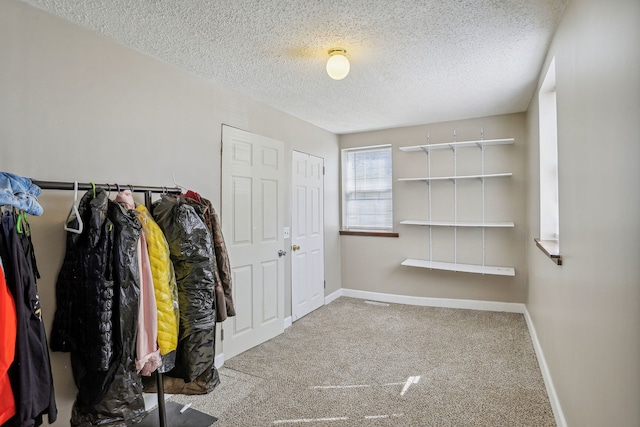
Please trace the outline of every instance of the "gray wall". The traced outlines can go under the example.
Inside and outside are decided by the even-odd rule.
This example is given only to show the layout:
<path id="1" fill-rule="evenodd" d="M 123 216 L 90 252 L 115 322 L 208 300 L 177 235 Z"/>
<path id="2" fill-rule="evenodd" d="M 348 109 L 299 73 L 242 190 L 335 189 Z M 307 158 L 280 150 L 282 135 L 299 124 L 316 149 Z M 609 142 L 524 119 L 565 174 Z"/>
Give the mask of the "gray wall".
<path id="1" fill-rule="evenodd" d="M 0 7 L 0 169 L 41 180 L 121 183 L 173 186 L 171 172 L 175 173 L 178 182 L 199 192 L 212 201 L 218 210 L 220 205 L 220 152 L 221 124 L 226 124 L 283 141 L 288 153 L 286 157 L 290 171 L 291 149 L 324 157 L 327 172 L 325 180 L 325 247 L 327 294 L 341 288 L 339 239 L 338 144 L 335 135 L 207 81 L 44 13 L 16 0 L 2 0 Z M 31 219 L 35 248 L 42 278 L 38 283 L 46 329 L 50 331 L 55 305 L 55 280 L 63 258 L 65 240 L 63 225 L 72 202 L 72 193 L 60 191 L 45 191 L 40 198 L 46 214 Z M 67 354 L 52 353 L 55 386 L 60 413 L 58 425 L 67 425 L 75 392 Z M 285 316 L 291 314 L 290 265 L 287 260 L 285 284 Z M 286 225 L 290 225 L 290 182 L 287 180 L 286 197 Z"/>
<path id="2" fill-rule="evenodd" d="M 341 235 L 342 269 L 343 288 L 420 297 L 449 298 L 523 303 L 526 295 L 526 268 L 525 245 L 526 229 L 525 114 L 506 115 L 351 134 L 340 136 L 340 148 L 388 144 L 393 144 L 393 176 L 394 227 L 400 238 Z M 397 147 L 427 144 L 427 132 L 432 143 L 452 142 L 454 129 L 457 141 L 480 139 L 480 127 L 484 127 L 484 139 L 515 138 L 514 145 L 488 146 L 485 153 L 485 173 L 513 172 L 513 177 L 486 180 L 486 221 L 515 221 L 515 228 L 486 230 L 486 265 L 516 267 L 516 276 L 511 277 L 432 270 L 399 265 L 406 258 L 428 259 L 428 227 L 423 227 L 398 224 L 403 219 L 428 219 L 427 186 L 424 182 L 398 182 L 397 178 L 427 176 L 427 156 L 422 152 L 409 153 L 400 151 Z M 458 182 L 458 221 L 481 220 L 480 180 Z M 458 263 L 482 264 L 481 229 L 460 229 L 458 233 Z M 433 220 L 453 219 L 453 185 L 448 181 L 431 184 Z M 453 262 L 453 228 L 433 227 L 433 260 Z M 457 160 L 457 175 L 480 174 L 480 150 L 476 148 L 458 149 Z M 448 149 L 431 153 L 432 176 L 453 175 L 452 152 Z"/>
<path id="3" fill-rule="evenodd" d="M 640 426 L 640 216 L 640 140 L 640 3 L 636 0 L 604 2 L 599 0 L 584 0 L 570 2 L 554 38 L 543 71 L 555 55 L 557 84 L 560 232 L 560 243 L 565 265 L 559 267 L 552 263 L 532 242 L 539 232 L 538 102 L 533 100 L 527 113 L 529 188 L 528 210 L 530 229 L 527 239 L 529 278 L 527 304 L 569 426 Z"/>

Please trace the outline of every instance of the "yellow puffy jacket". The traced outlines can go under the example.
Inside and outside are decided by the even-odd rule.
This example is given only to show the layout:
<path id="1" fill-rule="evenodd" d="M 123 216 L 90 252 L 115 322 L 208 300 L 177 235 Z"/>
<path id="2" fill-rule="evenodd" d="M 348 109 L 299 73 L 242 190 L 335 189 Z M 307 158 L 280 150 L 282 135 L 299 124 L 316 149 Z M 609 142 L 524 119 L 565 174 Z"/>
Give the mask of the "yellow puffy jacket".
<path id="1" fill-rule="evenodd" d="M 171 261 L 168 244 L 162 231 L 156 223 L 145 206 L 139 205 L 136 209 L 137 217 L 141 223 L 146 240 L 152 272 L 157 309 L 158 327 L 158 343 L 162 356 L 177 349 L 179 320 L 178 292 L 173 265 Z"/>

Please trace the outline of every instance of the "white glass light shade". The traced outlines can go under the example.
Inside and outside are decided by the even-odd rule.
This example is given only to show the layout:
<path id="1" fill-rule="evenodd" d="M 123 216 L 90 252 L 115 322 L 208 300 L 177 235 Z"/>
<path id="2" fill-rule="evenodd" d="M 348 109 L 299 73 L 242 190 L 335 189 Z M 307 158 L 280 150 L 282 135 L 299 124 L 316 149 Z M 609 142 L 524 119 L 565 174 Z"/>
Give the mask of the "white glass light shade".
<path id="1" fill-rule="evenodd" d="M 326 67 L 327 72 L 330 77 L 335 80 L 340 80 L 346 77 L 350 70 L 350 64 L 346 56 L 344 55 L 345 51 L 339 50 L 341 51 L 330 52 L 331 56 L 327 62 Z"/>

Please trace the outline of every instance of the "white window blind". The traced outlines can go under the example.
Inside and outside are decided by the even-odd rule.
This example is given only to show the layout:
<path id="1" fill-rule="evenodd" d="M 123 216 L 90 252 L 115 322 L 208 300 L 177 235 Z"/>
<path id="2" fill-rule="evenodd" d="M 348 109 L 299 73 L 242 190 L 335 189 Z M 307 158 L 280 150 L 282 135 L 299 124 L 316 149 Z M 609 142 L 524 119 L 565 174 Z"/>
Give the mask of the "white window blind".
<path id="1" fill-rule="evenodd" d="M 384 146 L 365 147 L 342 150 L 343 230 L 391 230 L 393 225 L 392 210 L 392 145 L 382 145 Z"/>

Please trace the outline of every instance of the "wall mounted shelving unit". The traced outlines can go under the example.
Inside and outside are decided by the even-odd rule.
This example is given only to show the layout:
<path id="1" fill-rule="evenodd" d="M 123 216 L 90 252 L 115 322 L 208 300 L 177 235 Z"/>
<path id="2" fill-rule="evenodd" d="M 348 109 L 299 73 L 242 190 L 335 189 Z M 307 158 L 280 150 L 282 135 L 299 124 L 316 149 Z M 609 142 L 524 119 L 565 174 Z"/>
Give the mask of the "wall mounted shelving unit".
<path id="1" fill-rule="evenodd" d="M 401 221 L 400 224 L 415 226 L 429 226 L 429 255 L 427 260 L 419 259 L 406 259 L 400 265 L 432 269 L 494 275 L 515 276 L 515 269 L 511 267 L 493 266 L 485 265 L 485 228 L 507 228 L 516 226 L 513 222 L 491 222 L 485 220 L 485 180 L 498 178 L 511 177 L 513 173 L 498 173 L 486 174 L 484 168 L 485 146 L 507 145 L 515 143 L 514 138 L 484 140 L 482 128 L 480 140 L 455 142 L 455 130 L 453 141 L 444 143 L 399 147 L 402 152 L 421 152 L 426 153 L 428 162 L 428 176 L 419 178 L 399 178 L 398 181 L 418 181 L 425 182 L 428 187 L 428 220 L 417 220 L 409 219 Z M 481 221 L 457 221 L 457 181 L 476 179 L 481 180 L 482 216 Z M 458 240 L 457 231 L 458 227 L 469 227 L 482 228 L 482 265 L 457 263 L 457 250 Z M 454 212 L 454 217 L 452 221 L 436 221 L 431 218 L 432 210 L 431 184 L 440 181 L 451 181 L 453 186 Z M 454 227 L 454 262 L 433 261 L 432 256 L 432 227 Z M 461 148 L 480 148 L 481 173 L 474 175 L 457 175 L 457 151 Z M 431 153 L 435 150 L 453 150 L 453 176 L 431 176 Z M 428 143 L 431 138 L 427 136 Z"/>

